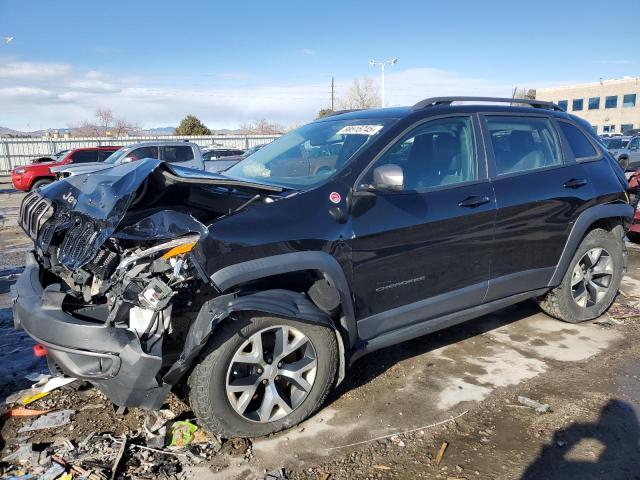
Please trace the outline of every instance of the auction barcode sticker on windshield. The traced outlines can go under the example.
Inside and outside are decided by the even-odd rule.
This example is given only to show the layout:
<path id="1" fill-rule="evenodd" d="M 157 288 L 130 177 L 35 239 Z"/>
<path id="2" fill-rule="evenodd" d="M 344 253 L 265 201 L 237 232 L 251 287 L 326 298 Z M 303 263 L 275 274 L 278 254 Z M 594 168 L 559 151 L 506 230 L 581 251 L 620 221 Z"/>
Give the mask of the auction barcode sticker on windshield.
<path id="1" fill-rule="evenodd" d="M 381 125 L 350 125 L 344 127 L 337 132 L 337 134 L 342 134 L 349 135 L 347 134 L 369 135 L 373 135 L 380 131 L 384 127 Z"/>

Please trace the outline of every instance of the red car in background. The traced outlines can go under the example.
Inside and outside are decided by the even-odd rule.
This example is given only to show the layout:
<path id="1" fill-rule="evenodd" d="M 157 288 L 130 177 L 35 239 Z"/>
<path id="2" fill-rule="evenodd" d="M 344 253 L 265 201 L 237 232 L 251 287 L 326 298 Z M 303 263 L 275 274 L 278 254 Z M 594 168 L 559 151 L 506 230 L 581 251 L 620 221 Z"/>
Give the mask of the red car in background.
<path id="1" fill-rule="evenodd" d="M 637 207 L 635 213 L 627 234 L 627 238 L 634 243 L 640 243 L 640 211 Z M 640 195 L 640 168 L 628 176 L 630 190 L 633 192 L 636 197 L 632 201 L 633 205 L 637 206 L 637 195 Z"/>
<path id="2" fill-rule="evenodd" d="M 97 147 L 79 148 L 70 150 L 57 161 L 38 163 L 16 167 L 12 172 L 12 183 L 17 190 L 27 191 L 52 182 L 56 179 L 55 175 L 48 170 L 52 167 L 70 164 L 79 164 L 91 162 L 100 162 L 109 157 L 112 153 L 121 148 L 120 146 L 106 146 L 102 147 Z"/>

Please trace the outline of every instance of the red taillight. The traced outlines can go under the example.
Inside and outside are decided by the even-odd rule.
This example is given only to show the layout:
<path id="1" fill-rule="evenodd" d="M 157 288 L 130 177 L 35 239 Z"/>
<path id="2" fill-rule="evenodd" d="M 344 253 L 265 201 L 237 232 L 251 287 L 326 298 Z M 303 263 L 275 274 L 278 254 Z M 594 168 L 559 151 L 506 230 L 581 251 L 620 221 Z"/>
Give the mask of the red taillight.
<path id="1" fill-rule="evenodd" d="M 34 355 L 37 357 L 43 357 L 47 356 L 47 351 L 45 347 L 39 344 L 35 344 L 33 348 Z"/>

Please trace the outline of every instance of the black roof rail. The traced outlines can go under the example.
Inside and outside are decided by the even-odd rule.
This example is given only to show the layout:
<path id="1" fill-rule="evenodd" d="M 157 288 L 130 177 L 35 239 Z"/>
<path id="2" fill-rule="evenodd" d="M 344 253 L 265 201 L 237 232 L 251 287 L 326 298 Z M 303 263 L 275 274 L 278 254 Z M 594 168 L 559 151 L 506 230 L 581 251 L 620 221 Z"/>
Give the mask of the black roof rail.
<path id="1" fill-rule="evenodd" d="M 552 102 L 536 100 L 515 98 L 481 97 L 451 96 L 449 97 L 433 97 L 425 99 L 412 106 L 412 111 L 420 110 L 428 107 L 442 105 L 449 105 L 453 102 L 467 101 L 497 103 L 514 103 L 527 104 L 535 108 L 539 108 L 560 111 L 566 111 Z"/>

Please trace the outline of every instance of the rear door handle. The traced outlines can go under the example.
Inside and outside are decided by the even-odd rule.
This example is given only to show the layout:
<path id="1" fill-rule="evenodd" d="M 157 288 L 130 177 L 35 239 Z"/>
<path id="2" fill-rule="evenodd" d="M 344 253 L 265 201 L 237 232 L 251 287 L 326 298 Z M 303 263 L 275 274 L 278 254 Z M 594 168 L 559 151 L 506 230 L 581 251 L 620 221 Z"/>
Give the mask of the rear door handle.
<path id="1" fill-rule="evenodd" d="M 490 198 L 487 196 L 469 196 L 463 200 L 458 203 L 458 207 L 474 208 L 479 206 L 490 202 Z"/>
<path id="2" fill-rule="evenodd" d="M 563 184 L 564 189 L 565 188 L 579 188 L 584 186 L 588 183 L 586 179 L 582 179 L 572 178 Z"/>

